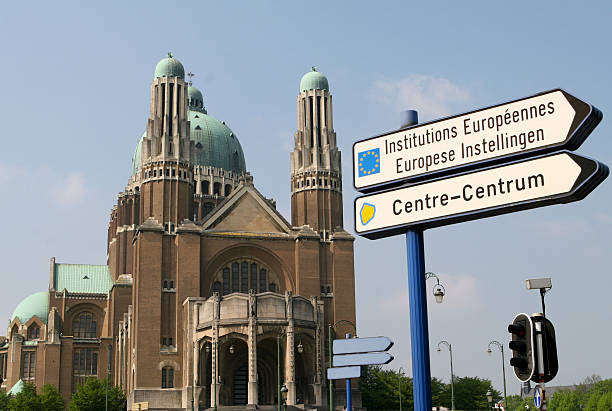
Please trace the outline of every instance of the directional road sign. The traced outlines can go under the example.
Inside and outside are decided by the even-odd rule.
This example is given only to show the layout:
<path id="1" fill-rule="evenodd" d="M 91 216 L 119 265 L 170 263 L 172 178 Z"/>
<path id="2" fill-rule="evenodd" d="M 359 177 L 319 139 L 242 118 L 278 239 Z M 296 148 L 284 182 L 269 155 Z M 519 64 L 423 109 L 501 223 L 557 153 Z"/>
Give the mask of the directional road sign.
<path id="1" fill-rule="evenodd" d="M 361 366 L 351 366 L 347 367 L 329 368 L 327 370 L 327 377 L 329 380 L 342 379 L 359 378 L 361 375 L 360 370 L 361 372 Z"/>
<path id="2" fill-rule="evenodd" d="M 371 352 L 367 353 L 353 354 L 333 355 L 333 363 L 334 367 L 338 366 L 339 367 L 361 365 L 377 365 L 386 364 L 392 361 L 394 358 L 392 355 L 386 352 Z"/>
<path id="3" fill-rule="evenodd" d="M 372 239 L 398 234 L 414 227 L 429 228 L 554 204 L 581 200 L 608 176 L 608 168 L 603 163 L 565 151 L 487 168 L 420 184 L 360 197 L 355 200 L 355 231 L 360 235 Z"/>
<path id="4" fill-rule="evenodd" d="M 359 338 L 343 339 L 333 340 L 333 354 L 343 354 L 366 353 L 380 351 L 386 351 L 393 346 L 393 342 L 387 337 L 382 336 L 378 337 Z M 334 366 L 335 364 L 335 357 L 334 355 Z"/>
<path id="5" fill-rule="evenodd" d="M 534 390 L 534 404 L 537 409 L 540 409 L 542 404 L 542 394 L 540 386 L 536 386 Z"/>
<path id="6" fill-rule="evenodd" d="M 602 114 L 598 109 L 560 89 L 556 89 L 529 97 L 426 123 L 363 140 L 353 144 L 354 186 L 358 191 L 371 192 L 383 186 L 397 186 L 408 181 L 470 169 L 489 163 L 499 163 L 503 157 L 506 161 L 525 157 L 529 155 L 555 151 L 564 148 L 570 150 L 577 149 L 602 119 Z"/>

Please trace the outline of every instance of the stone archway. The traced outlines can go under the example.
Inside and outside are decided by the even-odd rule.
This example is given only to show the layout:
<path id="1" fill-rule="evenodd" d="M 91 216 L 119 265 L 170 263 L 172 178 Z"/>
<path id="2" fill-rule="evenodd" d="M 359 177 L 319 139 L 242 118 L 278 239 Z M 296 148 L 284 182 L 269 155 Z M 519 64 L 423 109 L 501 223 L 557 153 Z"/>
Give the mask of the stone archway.
<path id="1" fill-rule="evenodd" d="M 277 342 L 275 336 L 258 340 L 257 345 L 257 362 L 259 405 L 272 405 L 276 404 L 278 378 L 277 375 Z M 284 349 L 282 345 L 280 354 L 281 362 L 281 383 L 284 375 Z"/>

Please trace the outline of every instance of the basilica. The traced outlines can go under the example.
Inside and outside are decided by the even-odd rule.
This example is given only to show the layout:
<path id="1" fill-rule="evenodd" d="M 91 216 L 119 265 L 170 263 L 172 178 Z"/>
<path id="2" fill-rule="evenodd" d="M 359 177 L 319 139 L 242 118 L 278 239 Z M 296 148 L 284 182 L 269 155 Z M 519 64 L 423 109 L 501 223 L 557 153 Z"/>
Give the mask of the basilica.
<path id="1" fill-rule="evenodd" d="M 209 114 L 201 91 L 187 81 L 182 63 L 170 54 L 156 65 L 150 89 L 150 114 L 132 157 L 132 174 L 111 211 L 108 227 L 107 265 L 67 264 L 51 259 L 46 290 L 24 298 L 14 310 L 5 337 L 0 337 L 0 374 L 3 389 L 15 394 L 26 383 L 55 385 L 66 400 L 90 377 L 107 378 L 125 391 L 129 411 L 145 404 L 152 410 L 202 410 L 210 407 L 239 406 L 255 408 L 278 404 L 281 385 L 285 404 L 305 409 L 329 407 L 328 384 L 325 371 L 329 364 L 328 338 L 330 330 L 341 336 L 355 331 L 354 239 L 343 227 L 341 157 L 333 125 L 332 99 L 327 78 L 314 68 L 302 77 L 297 98 L 297 129 L 290 158 L 291 212 L 290 222 L 276 210 L 274 201 L 262 195 L 253 183 L 239 139 L 226 124 Z M 343 409 L 344 388 L 334 387 L 336 408 Z"/>

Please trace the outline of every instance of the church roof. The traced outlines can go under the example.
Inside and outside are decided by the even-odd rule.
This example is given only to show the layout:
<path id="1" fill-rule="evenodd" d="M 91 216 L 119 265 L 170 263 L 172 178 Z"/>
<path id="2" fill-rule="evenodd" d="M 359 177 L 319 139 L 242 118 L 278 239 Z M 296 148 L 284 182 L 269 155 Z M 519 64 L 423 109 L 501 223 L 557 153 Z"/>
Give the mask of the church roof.
<path id="1" fill-rule="evenodd" d="M 246 164 L 242 148 L 237 136 L 233 132 L 224 122 L 220 121 L 204 112 L 188 110 L 188 114 L 190 123 L 191 138 L 194 142 L 195 147 L 194 164 L 202 166 L 211 166 L 238 173 L 239 174 L 246 171 Z"/>
<path id="2" fill-rule="evenodd" d="M 327 78 L 321 73 L 316 70 L 316 67 L 312 67 L 312 70 L 304 75 L 301 80 L 300 85 L 300 92 L 311 90 L 324 90 L 329 91 L 329 84 Z"/>
<path id="3" fill-rule="evenodd" d="M 161 60 L 156 66 L 154 78 L 165 77 L 179 77 L 183 80 L 185 75 L 184 68 L 181 62 L 174 58 L 173 59 L 172 53 L 168 53 L 168 57 Z"/>
<path id="4" fill-rule="evenodd" d="M 12 322 L 16 317 L 22 325 L 23 324 L 27 323 L 32 317 L 37 316 L 43 323 L 47 323 L 47 317 L 49 309 L 49 299 L 48 292 L 44 291 L 42 292 L 38 292 L 27 297 L 18 304 L 11 318 Z"/>
<path id="5" fill-rule="evenodd" d="M 24 386 L 24 383 L 22 379 L 19 379 L 7 393 L 7 395 L 15 396 L 16 395 L 22 391 Z"/>
<path id="6" fill-rule="evenodd" d="M 66 264 L 55 264 L 53 276 L 53 288 L 58 291 L 66 290 L 72 293 L 82 293 L 105 294 L 110 290 L 113 284 L 108 265 Z"/>

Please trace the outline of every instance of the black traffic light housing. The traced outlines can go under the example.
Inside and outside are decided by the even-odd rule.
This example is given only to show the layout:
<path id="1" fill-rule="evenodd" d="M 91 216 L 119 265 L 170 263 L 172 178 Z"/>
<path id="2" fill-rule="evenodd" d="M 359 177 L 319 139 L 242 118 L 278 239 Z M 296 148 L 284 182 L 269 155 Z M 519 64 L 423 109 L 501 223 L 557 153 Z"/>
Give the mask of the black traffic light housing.
<path id="1" fill-rule="evenodd" d="M 512 339 L 509 344 L 509 347 L 512 351 L 512 357 L 510 360 L 510 365 L 513 366 L 516 377 L 523 382 L 529 381 L 534 376 L 536 365 L 536 361 L 534 339 L 534 327 L 531 317 L 524 313 L 520 313 L 515 316 L 513 323 L 508 326 L 508 330 L 512 335 Z"/>
<path id="2" fill-rule="evenodd" d="M 542 349 L 544 370 L 540 371 L 537 362 L 536 363 L 534 375 L 532 376 L 531 380 L 538 383 L 543 382 L 547 383 L 555 377 L 558 371 L 558 361 L 556 345 L 556 339 L 554 327 L 550 320 L 542 316 L 544 315 L 537 313 L 532 317 L 532 321 L 534 324 L 534 338 L 536 350 L 535 358 L 538 359 L 537 339 L 538 333 L 537 329 L 542 329 Z M 535 326 L 537 322 L 539 326 Z"/>

